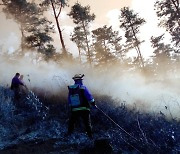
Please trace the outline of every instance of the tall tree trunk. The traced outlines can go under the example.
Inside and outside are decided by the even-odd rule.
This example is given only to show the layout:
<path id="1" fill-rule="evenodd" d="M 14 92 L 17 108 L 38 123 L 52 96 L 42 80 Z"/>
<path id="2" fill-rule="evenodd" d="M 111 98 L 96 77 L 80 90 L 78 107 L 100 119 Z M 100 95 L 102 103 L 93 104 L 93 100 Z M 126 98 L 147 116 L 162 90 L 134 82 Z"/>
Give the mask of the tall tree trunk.
<path id="1" fill-rule="evenodd" d="M 135 50 L 137 51 L 138 59 L 139 66 L 142 67 L 142 61 L 141 61 L 139 52 L 137 46 L 135 46 Z"/>
<path id="2" fill-rule="evenodd" d="M 141 52 L 139 46 L 140 45 L 137 45 L 137 49 L 141 60 L 142 66 L 144 69 L 144 62 L 142 58 Z"/>
<path id="3" fill-rule="evenodd" d="M 106 44 L 104 39 L 103 42 L 104 47 L 106 54 L 105 52 L 106 55 L 104 56 L 110 56 L 107 54 L 109 54 L 107 50 Z M 105 61 L 107 64 L 107 61 L 108 57 L 105 57 Z"/>
<path id="4" fill-rule="evenodd" d="M 54 4 L 52 0 L 50 0 L 51 2 L 51 3 L 53 10 L 54 15 L 56 22 L 59 34 L 60 40 L 62 46 L 63 52 L 66 56 L 67 55 L 67 51 L 65 46 L 63 38 L 62 33 L 58 19 L 58 16 L 57 16 Z"/>
<path id="5" fill-rule="evenodd" d="M 25 38 L 24 32 L 22 24 L 20 25 L 21 35 L 21 55 L 25 54 L 24 53 L 24 50 Z"/>
<path id="6" fill-rule="evenodd" d="M 87 35 L 87 33 L 84 22 L 82 21 L 83 28 L 85 35 L 86 44 L 88 52 L 88 61 L 91 66 L 91 56 L 89 46 Z"/>
<path id="7" fill-rule="evenodd" d="M 139 55 L 143 68 L 144 68 L 144 62 L 142 58 L 141 52 L 138 44 L 135 46 L 137 47 L 137 51 Z M 131 27 L 133 32 L 134 37 L 136 41 L 137 43 L 138 41 L 138 39 L 137 38 L 133 27 Z"/>
<path id="8" fill-rule="evenodd" d="M 81 53 L 79 45 L 78 47 L 79 57 L 80 63 L 80 65 L 82 61 L 81 58 Z"/>
<path id="9" fill-rule="evenodd" d="M 138 61 L 140 56 L 140 58 L 141 62 L 144 69 L 144 64 L 141 53 L 140 49 L 138 44 L 135 46 L 137 47 L 136 51 L 137 51 L 139 58 L 138 56 Z M 131 26 L 131 28 L 133 33 L 134 39 L 135 37 L 136 42 L 138 42 L 138 40 L 136 36 L 136 34 L 134 30 L 133 26 Z M 132 25 L 132 21 L 131 23 L 131 19 L 128 18 L 129 23 Z"/>
<path id="10" fill-rule="evenodd" d="M 20 46 L 21 50 L 20 55 L 23 56 L 24 55 L 24 51 L 25 37 L 23 27 L 23 22 L 20 22 L 20 26 L 21 36 L 21 48 Z M 22 16 L 22 10 L 21 6 L 19 6 L 20 16 Z"/>

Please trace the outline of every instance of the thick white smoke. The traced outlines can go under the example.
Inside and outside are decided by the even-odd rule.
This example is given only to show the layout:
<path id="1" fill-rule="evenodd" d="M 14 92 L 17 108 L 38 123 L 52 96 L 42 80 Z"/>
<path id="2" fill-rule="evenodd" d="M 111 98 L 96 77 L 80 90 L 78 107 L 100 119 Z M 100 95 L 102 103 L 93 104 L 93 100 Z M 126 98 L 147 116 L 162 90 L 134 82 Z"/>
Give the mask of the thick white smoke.
<path id="1" fill-rule="evenodd" d="M 118 67 L 108 69 L 108 71 L 101 71 L 77 64 L 65 63 L 62 65 L 56 64 L 53 62 L 42 62 L 33 64 L 32 60 L 32 56 L 26 56 L 25 58 L 13 59 L 6 58 L 0 55 L 0 85 L 6 85 L 10 86 L 11 80 L 15 73 L 19 72 L 24 75 L 24 80 L 29 88 L 34 88 L 42 89 L 42 91 L 47 91 L 47 93 L 63 94 L 67 96 L 67 87 L 69 84 L 73 84 L 72 76 L 77 73 L 84 73 L 85 75 L 84 83 L 91 90 L 93 94 L 104 94 L 112 97 L 117 100 L 117 105 L 124 103 L 132 107 L 137 107 L 139 110 L 149 112 L 162 112 L 168 116 L 180 119 L 180 100 L 179 96 L 180 90 L 180 85 L 177 78 L 173 76 L 168 77 L 168 80 L 161 80 L 157 81 L 150 77 L 146 77 L 139 73 L 130 73 L 124 72 Z M 1 20 L 5 24 L 0 24 L 0 29 L 4 29 L 0 31 L 0 54 L 5 51 L 9 50 L 10 52 L 18 48 L 20 44 L 20 34 L 18 24 L 16 24 L 10 20 L 6 20 L 5 16 L 2 13 Z M 139 5 L 137 6 L 134 5 L 133 8 L 139 8 Z M 140 0 L 134 0 L 135 3 Z M 16 35 L 13 35 L 15 31 Z M 5 45 L 2 48 L 1 45 Z M 150 37 L 148 32 L 148 37 Z M 146 34 L 146 31 L 143 32 Z"/>
<path id="2" fill-rule="evenodd" d="M 135 107 L 141 111 L 158 113 L 160 111 L 169 117 L 180 118 L 180 100 L 179 96 L 180 90 L 180 86 L 175 78 L 171 77 L 171 79 L 165 81 L 163 80 L 156 81 L 152 78 L 148 78 L 138 73 L 126 73 L 122 71 L 118 68 L 112 68 L 107 71 L 101 72 L 91 68 L 85 66 L 67 63 L 63 65 L 59 66 L 52 62 L 41 62 L 37 64 L 32 64 L 28 57 L 14 61 L 9 61 L 1 57 L 0 60 L 0 74 L 1 72 L 0 81 L 1 85 L 10 85 L 12 78 L 17 71 L 24 75 L 24 80 L 28 87 L 31 88 L 35 87 L 44 91 L 48 93 L 53 93 L 61 95 L 61 93 L 67 96 L 67 87 L 69 84 L 73 84 L 72 76 L 77 73 L 85 73 L 84 83 L 92 92 L 94 94 L 106 95 L 110 96 L 115 99 L 118 105 L 124 103 L 131 107 Z"/>

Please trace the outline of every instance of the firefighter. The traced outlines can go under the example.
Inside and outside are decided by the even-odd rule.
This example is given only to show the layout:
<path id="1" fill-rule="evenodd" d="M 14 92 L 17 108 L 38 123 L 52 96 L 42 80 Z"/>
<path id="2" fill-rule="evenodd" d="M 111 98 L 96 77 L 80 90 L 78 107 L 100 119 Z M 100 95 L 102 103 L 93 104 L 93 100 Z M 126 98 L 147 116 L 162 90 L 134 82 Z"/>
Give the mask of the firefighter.
<path id="1" fill-rule="evenodd" d="M 75 81 L 74 85 L 68 86 L 69 92 L 68 97 L 68 101 L 70 109 L 71 115 L 69 120 L 68 133 L 66 134 L 70 135 L 73 131 L 75 122 L 80 118 L 82 119 L 85 127 L 85 129 L 89 138 L 92 138 L 92 132 L 90 114 L 90 106 L 94 106 L 96 108 L 95 102 L 93 97 L 89 91 L 86 86 L 84 86 L 82 81 L 84 76 L 84 73 L 83 75 L 79 74 L 76 74 L 72 79 Z"/>
<path id="2" fill-rule="evenodd" d="M 26 87 L 24 83 L 20 80 L 20 73 L 16 73 L 12 80 L 11 84 L 11 88 L 14 92 L 14 99 L 16 102 L 20 100 L 19 99 L 21 98 L 20 90 L 20 87 L 21 85 Z"/>

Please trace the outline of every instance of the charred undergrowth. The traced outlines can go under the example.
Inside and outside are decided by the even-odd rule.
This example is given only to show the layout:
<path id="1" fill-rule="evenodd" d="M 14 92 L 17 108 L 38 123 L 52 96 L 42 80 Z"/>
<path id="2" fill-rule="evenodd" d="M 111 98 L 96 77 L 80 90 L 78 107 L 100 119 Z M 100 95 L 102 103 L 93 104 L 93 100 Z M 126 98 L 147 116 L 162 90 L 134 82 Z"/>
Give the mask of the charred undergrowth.
<path id="1" fill-rule="evenodd" d="M 57 95 L 43 95 L 42 91 L 34 93 L 32 91 L 28 92 L 27 96 L 22 98 L 21 103 L 15 103 L 13 99 L 13 95 L 12 91 L 4 87 L 0 87 L 0 149 L 0 153 L 56 153 L 98 153 L 97 147 L 95 149 L 94 141 L 101 139 L 107 139 L 112 148 L 112 153 L 176 153 L 180 152 L 180 123 L 174 119 L 168 120 L 166 118 L 163 114 L 159 114 L 143 113 L 138 111 L 134 108 L 130 109 L 126 107 L 125 103 L 117 102 L 108 96 L 95 96 L 97 106 L 107 115 L 104 115 L 100 110 L 96 109 L 91 110 L 92 123 L 94 135 L 94 139 L 90 140 L 84 132 L 83 127 L 79 122 L 74 132 L 71 136 L 65 137 L 65 134 L 67 130 L 68 116 L 69 112 L 68 111 L 66 96 L 65 94 Z M 109 116 L 117 125 L 112 122 L 107 116 Z"/>

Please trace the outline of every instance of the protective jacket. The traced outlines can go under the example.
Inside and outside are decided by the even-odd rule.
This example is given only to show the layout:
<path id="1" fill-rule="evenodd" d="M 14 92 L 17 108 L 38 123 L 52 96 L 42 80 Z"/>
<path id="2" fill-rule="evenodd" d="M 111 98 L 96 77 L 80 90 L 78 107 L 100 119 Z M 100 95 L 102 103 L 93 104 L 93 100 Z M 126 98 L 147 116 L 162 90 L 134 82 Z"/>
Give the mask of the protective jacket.
<path id="1" fill-rule="evenodd" d="M 12 79 L 11 86 L 12 91 L 14 89 L 18 89 L 19 87 L 19 85 L 24 85 L 24 83 L 16 76 Z"/>
<path id="2" fill-rule="evenodd" d="M 94 99 L 89 91 L 86 86 L 83 85 L 81 80 L 77 80 L 74 85 L 68 86 L 69 92 L 68 98 L 69 106 L 71 107 L 72 111 L 85 110 L 90 110 L 90 104 L 94 102 Z"/>

